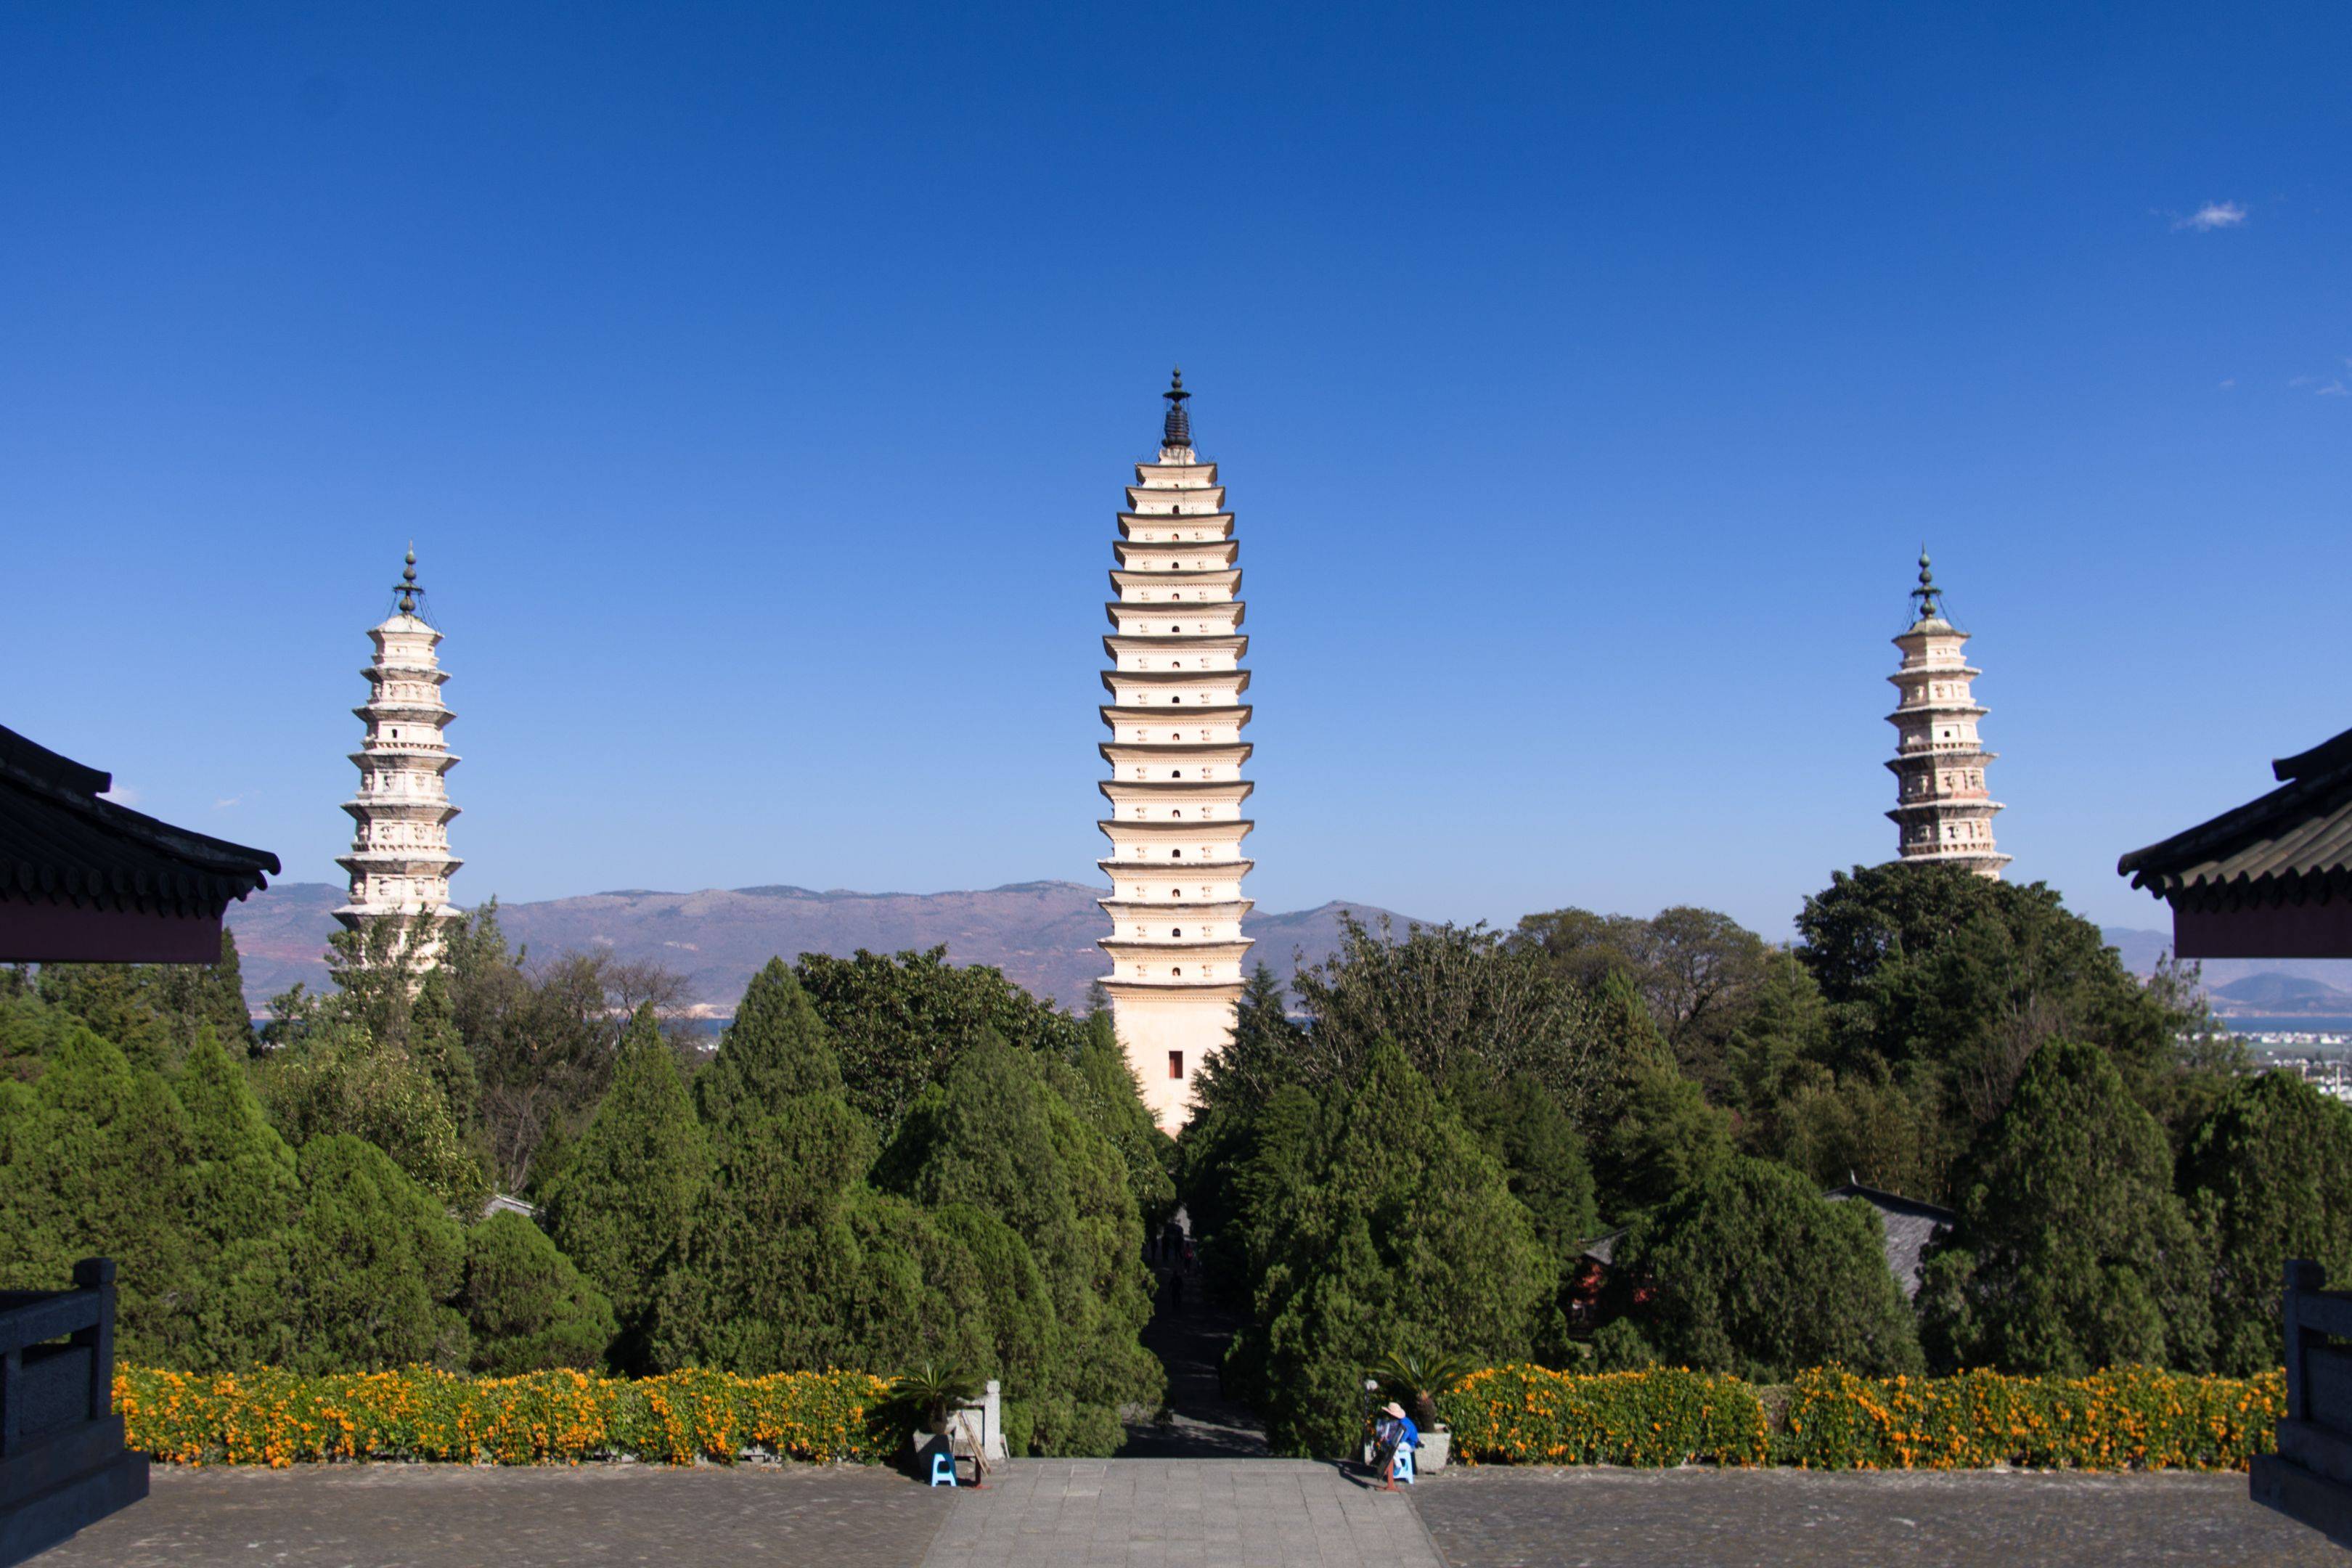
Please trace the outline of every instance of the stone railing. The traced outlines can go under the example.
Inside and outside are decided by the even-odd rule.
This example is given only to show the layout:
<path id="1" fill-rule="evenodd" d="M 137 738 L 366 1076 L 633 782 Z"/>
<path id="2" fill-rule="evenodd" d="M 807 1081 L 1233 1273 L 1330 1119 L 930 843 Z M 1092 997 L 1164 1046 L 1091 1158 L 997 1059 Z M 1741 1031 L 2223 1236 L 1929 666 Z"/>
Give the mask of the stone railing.
<path id="1" fill-rule="evenodd" d="M 2338 1544 L 2352 1547 L 2352 1293 L 2326 1290 L 2324 1269 L 2315 1262 L 2293 1258 L 2286 1263 L 2282 1307 L 2287 1409 L 2276 1426 L 2276 1452 L 2252 1458 L 2250 1487 L 2253 1500 L 2325 1533 Z"/>
<path id="2" fill-rule="evenodd" d="M 116 1292 L 112 1260 L 93 1258 L 74 1265 L 74 1289 L 61 1292 L 0 1291 L 0 1564 L 16 1563 L 148 1494 L 148 1460 L 125 1449 L 123 1420 L 111 1408 Z"/>

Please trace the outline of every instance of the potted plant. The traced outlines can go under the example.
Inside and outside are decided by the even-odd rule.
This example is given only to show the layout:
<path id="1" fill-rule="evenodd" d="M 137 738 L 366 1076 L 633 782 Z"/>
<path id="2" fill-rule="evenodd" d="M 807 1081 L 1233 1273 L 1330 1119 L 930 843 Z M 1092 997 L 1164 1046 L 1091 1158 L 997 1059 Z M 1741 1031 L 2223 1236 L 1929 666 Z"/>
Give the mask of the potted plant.
<path id="1" fill-rule="evenodd" d="M 976 1398 L 982 1391 L 981 1381 L 966 1368 L 951 1363 L 934 1363 L 928 1359 L 894 1378 L 888 1387 L 888 1404 L 909 1426 L 909 1438 L 915 1463 L 919 1469 L 934 1448 L 950 1444 L 950 1414 L 954 1408 Z"/>
<path id="2" fill-rule="evenodd" d="M 1477 1368 L 1472 1361 L 1446 1352 L 1420 1354 L 1394 1348 L 1369 1370 L 1370 1379 L 1377 1384 L 1379 1393 L 1407 1408 L 1421 1434 L 1422 1443 L 1413 1457 L 1418 1471 L 1444 1468 L 1450 1456 L 1450 1431 L 1440 1419 L 1434 1400 L 1458 1387 Z"/>

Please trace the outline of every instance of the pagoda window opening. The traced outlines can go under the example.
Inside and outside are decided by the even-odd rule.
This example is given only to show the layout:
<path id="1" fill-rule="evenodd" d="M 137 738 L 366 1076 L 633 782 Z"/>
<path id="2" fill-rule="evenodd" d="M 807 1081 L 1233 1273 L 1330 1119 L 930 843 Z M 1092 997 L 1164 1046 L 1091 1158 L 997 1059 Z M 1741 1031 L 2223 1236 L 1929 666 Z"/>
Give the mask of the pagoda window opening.
<path id="1" fill-rule="evenodd" d="M 1183 851 L 1180 848 L 1173 848 L 1171 851 L 1171 858 L 1181 858 Z"/>
<path id="2" fill-rule="evenodd" d="M 1171 928 L 1171 938 L 1176 938 L 1181 939 L 1183 933 L 1181 928 Z"/>
<path id="3" fill-rule="evenodd" d="M 1181 966 L 1171 966 L 1171 973 L 1172 977 L 1181 977 L 1183 972 Z"/>
<path id="4" fill-rule="evenodd" d="M 1184 1053 L 1181 1050 L 1170 1050 L 1168 1056 L 1169 1076 L 1171 1079 L 1181 1080 L 1183 1077 L 1183 1064 Z"/>

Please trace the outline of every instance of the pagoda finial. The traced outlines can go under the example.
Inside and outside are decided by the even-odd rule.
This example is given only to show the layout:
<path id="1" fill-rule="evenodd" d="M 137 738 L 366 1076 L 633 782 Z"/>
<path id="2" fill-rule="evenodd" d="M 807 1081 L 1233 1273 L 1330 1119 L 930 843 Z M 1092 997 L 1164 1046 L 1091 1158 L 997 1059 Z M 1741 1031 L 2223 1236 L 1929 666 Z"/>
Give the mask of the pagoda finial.
<path id="1" fill-rule="evenodd" d="M 1188 411 L 1184 408 L 1184 401 L 1192 395 L 1182 387 L 1181 365 L 1172 370 L 1171 388 L 1162 395 L 1170 405 L 1163 422 L 1163 448 L 1191 447 L 1192 442 Z"/>
<path id="2" fill-rule="evenodd" d="M 412 540 L 405 555 L 402 581 L 397 589 L 399 611 L 405 615 L 413 615 L 416 608 L 416 595 L 420 592 L 415 568 L 416 557 Z"/>
<path id="3" fill-rule="evenodd" d="M 1922 621 L 1937 618 L 1941 613 L 1938 602 L 1940 592 L 1933 582 L 1930 559 L 1924 543 L 1918 561 L 1918 585 L 1908 595 L 1917 602 L 1917 619 Z"/>

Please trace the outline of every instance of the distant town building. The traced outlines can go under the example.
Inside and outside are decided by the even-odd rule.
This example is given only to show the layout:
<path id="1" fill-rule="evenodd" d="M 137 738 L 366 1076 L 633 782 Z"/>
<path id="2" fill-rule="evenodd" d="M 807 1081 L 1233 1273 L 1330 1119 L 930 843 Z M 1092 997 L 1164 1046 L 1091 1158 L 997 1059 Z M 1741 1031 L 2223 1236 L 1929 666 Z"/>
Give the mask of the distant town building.
<path id="1" fill-rule="evenodd" d="M 1118 521 L 1104 680 L 1111 700 L 1099 710 L 1112 738 L 1099 748 L 1111 771 L 1101 785 L 1110 814 L 1097 824 L 1110 841 L 1110 856 L 1098 862 L 1113 886 L 1101 903 L 1113 923 L 1102 945 L 1113 963 L 1106 983 L 1118 1037 L 1157 1121 L 1171 1131 L 1184 1119 L 1194 1077 L 1207 1058 L 1230 1043 L 1246 956 L 1244 839 L 1255 825 L 1242 814 L 1253 786 L 1241 776 L 1252 749 L 1241 737 L 1252 710 L 1241 699 L 1248 685 L 1234 525 L 1215 466 L 1196 457 L 1180 371 L 1172 378 L 1157 461 L 1139 464 Z"/>
<path id="2" fill-rule="evenodd" d="M 1897 778 L 1898 806 L 1886 814 L 1898 826 L 1899 858 L 1903 862 L 1951 864 L 1996 879 L 2012 857 L 1997 852 L 1991 819 L 2003 807 L 1988 794 L 1985 772 L 1997 754 L 1982 749 L 1978 723 L 1988 710 L 1973 700 L 1970 682 L 1982 672 L 1967 665 L 1964 648 L 1969 636 L 1945 618 L 1927 553 L 1919 557 L 1918 585 L 1909 596 L 1917 603 L 1913 624 L 1893 639 L 1904 656 L 1898 671 L 1888 678 L 1898 691 L 1898 708 L 1886 718 L 1899 731 L 1896 756 L 1885 764 Z"/>
<path id="3" fill-rule="evenodd" d="M 448 901 L 448 879 L 462 863 L 449 853 L 447 824 L 458 812 L 446 796 L 446 774 L 459 760 L 448 752 L 444 731 L 455 716 L 443 701 L 440 689 L 447 678 L 436 661 L 441 635 L 421 614 L 414 549 L 407 553 L 393 615 L 369 631 L 375 657 L 361 672 L 370 682 L 369 701 L 353 711 L 367 726 L 362 750 L 350 757 L 361 773 L 358 793 L 343 805 L 356 824 L 352 851 L 337 861 L 350 875 L 350 901 L 334 913 L 353 932 L 386 920 L 395 921 L 414 960 L 425 968 L 438 961 L 444 923 L 459 913 Z"/>

